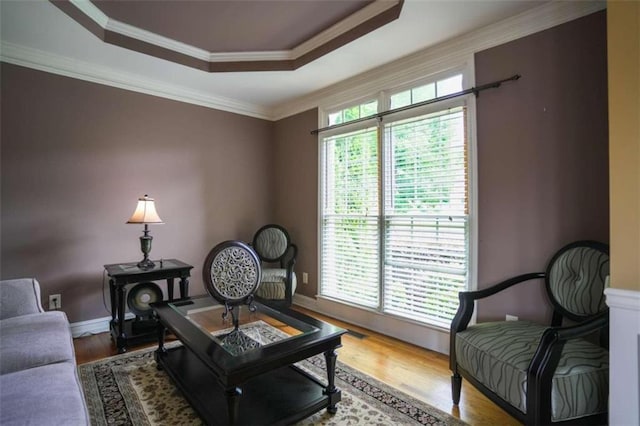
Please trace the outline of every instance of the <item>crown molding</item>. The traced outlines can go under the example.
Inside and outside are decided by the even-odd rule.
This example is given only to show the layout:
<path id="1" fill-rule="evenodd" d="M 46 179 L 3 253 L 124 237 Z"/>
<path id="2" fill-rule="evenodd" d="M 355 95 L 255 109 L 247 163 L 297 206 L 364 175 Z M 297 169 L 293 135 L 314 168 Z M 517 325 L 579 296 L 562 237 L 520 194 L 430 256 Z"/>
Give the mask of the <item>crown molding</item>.
<path id="1" fill-rule="evenodd" d="M 111 19 L 106 15 L 89 0 L 67 0 L 72 4 L 90 18 L 104 29 L 105 29 Z"/>
<path id="2" fill-rule="evenodd" d="M 375 1 L 327 29 L 308 40 L 295 47 L 291 51 L 291 59 L 298 58 L 324 45 L 341 36 L 351 30 L 361 25 L 391 9 L 399 4 L 401 0 L 375 0 Z"/>
<path id="3" fill-rule="evenodd" d="M 189 56 L 201 60 L 208 61 L 210 56 L 208 51 L 154 33 L 116 20 L 109 17 L 107 22 L 103 29 L 151 44 Z"/>
<path id="4" fill-rule="evenodd" d="M 240 102 L 228 98 L 205 95 L 183 87 L 145 78 L 135 74 L 121 72 L 107 67 L 96 65 L 4 41 L 0 42 L 0 61 L 64 76 L 164 98 L 261 119 L 271 120 L 270 110 L 256 105 Z"/>
<path id="5" fill-rule="evenodd" d="M 606 1 L 575 2 L 571 1 L 551 1 L 523 13 L 422 50 L 338 83 L 273 108 L 272 115 L 274 120 L 279 120 L 313 108 L 333 106 L 369 95 L 374 92 L 428 76 L 445 70 L 463 65 L 474 53 L 524 37 L 582 17 L 606 8 Z"/>
<path id="6" fill-rule="evenodd" d="M 239 61 L 289 60 L 293 58 L 290 51 L 246 52 L 214 53 L 178 41 L 116 20 L 107 16 L 89 0 L 68 0 L 77 8 L 97 24 L 104 30 L 109 31 L 186 55 L 200 60 L 212 62 Z"/>
<path id="7" fill-rule="evenodd" d="M 105 33 L 109 32 L 155 46 L 211 64 L 232 62 L 237 67 L 242 67 L 242 63 L 279 62 L 282 69 L 289 69 L 300 61 L 293 69 L 302 66 L 305 62 L 300 60 L 306 55 L 311 55 L 329 46 L 331 51 L 341 45 L 337 40 L 348 36 L 349 32 L 375 20 L 375 18 L 394 8 L 401 7 L 404 0 L 375 0 L 370 4 L 290 50 L 243 52 L 227 52 L 223 53 L 211 52 L 110 18 L 89 0 L 66 0 L 74 7 L 100 27 Z M 109 41 L 122 47 L 132 48 L 122 45 L 122 41 L 117 42 Z M 216 67 L 209 67 L 210 71 L 227 69 Z M 64 11 L 65 7 L 59 3 L 54 3 Z M 273 65 L 269 65 L 267 70 L 273 70 Z M 387 21 L 377 26 L 384 25 Z M 203 69 L 202 64 L 198 68 Z"/>

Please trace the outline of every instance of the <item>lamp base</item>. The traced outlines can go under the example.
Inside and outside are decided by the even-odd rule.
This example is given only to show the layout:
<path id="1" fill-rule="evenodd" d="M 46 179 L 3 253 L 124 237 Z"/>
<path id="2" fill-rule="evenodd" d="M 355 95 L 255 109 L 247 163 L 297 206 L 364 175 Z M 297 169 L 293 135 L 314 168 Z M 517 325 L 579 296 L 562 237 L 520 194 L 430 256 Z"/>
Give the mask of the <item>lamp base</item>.
<path id="1" fill-rule="evenodd" d="M 149 259 L 145 257 L 145 259 L 144 259 L 137 264 L 137 266 L 141 269 L 152 269 L 155 267 L 155 263 Z"/>
<path id="2" fill-rule="evenodd" d="M 155 263 L 148 258 L 151 248 L 153 237 L 149 235 L 148 225 L 145 223 L 144 235 L 140 237 L 141 250 L 143 253 L 143 260 L 136 265 L 141 269 L 152 269 L 155 267 Z"/>

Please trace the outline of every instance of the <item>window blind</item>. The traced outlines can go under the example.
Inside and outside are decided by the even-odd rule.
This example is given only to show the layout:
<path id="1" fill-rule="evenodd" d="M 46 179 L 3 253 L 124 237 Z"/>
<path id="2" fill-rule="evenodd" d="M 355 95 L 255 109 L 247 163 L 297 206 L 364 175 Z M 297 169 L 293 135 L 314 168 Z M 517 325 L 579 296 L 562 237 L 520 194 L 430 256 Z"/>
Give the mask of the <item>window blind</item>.
<path id="1" fill-rule="evenodd" d="M 379 183 L 378 174 L 379 162 L 377 129 L 373 127 L 323 139 L 323 180 L 322 245 L 322 286 L 321 291 L 323 295 L 369 307 L 377 308 L 379 304 L 379 264 L 380 260 L 379 239 Z"/>
<path id="2" fill-rule="evenodd" d="M 466 111 L 463 106 L 431 114 L 390 122 L 387 118 L 384 128 L 384 200 L 384 263 L 383 270 L 384 296 L 383 311 L 393 314 L 448 327 L 458 306 L 457 293 L 466 289 L 468 264 L 468 220 Z"/>

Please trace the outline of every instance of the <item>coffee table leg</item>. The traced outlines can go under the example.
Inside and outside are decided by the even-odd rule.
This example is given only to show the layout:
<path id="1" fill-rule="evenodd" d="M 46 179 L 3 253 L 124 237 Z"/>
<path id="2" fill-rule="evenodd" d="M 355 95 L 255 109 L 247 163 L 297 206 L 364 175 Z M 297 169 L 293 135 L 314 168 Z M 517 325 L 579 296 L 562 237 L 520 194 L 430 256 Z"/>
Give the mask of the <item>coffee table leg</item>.
<path id="1" fill-rule="evenodd" d="M 327 410 L 329 413 L 334 414 L 337 412 L 337 408 L 336 404 L 341 400 L 341 393 L 335 385 L 335 369 L 337 357 L 337 353 L 334 348 L 324 353 L 326 362 L 328 384 L 324 391 L 325 394 L 329 396 L 329 403 Z"/>
<path id="2" fill-rule="evenodd" d="M 238 387 L 233 387 L 226 390 L 229 424 L 233 425 L 237 424 L 239 412 L 239 407 L 240 399 L 242 395 L 242 389 Z"/>

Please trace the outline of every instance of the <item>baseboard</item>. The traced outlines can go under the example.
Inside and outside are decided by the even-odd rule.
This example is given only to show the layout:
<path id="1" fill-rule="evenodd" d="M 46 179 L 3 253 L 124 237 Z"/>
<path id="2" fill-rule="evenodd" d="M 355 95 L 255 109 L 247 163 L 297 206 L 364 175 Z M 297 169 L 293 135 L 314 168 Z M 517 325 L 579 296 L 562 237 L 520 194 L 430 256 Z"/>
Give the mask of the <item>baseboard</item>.
<path id="1" fill-rule="evenodd" d="M 449 332 L 408 321 L 336 302 L 323 298 L 316 298 L 295 294 L 293 298 L 293 303 L 304 308 L 386 335 L 393 337 L 424 348 L 447 354 L 449 349 Z M 73 338 L 101 333 L 109 331 L 109 323 L 112 317 L 104 317 L 70 324 Z M 132 313 L 127 313 L 125 319 L 133 318 Z"/>
<path id="2" fill-rule="evenodd" d="M 111 320 L 111 316 L 88 320 L 72 323 L 70 325 L 71 331 L 74 338 L 111 331 L 109 325 Z M 306 296 L 295 294 L 293 298 L 293 303 L 311 310 L 317 311 L 317 307 L 314 299 Z M 130 313 L 125 313 L 125 319 L 134 318 L 134 315 Z"/>
<path id="3" fill-rule="evenodd" d="M 111 319 L 110 315 L 109 317 L 106 317 L 83 321 L 69 324 L 73 338 L 81 337 L 96 334 L 102 333 L 111 331 L 109 326 Z M 130 313 L 125 314 L 125 319 L 134 318 L 134 315 Z"/>
<path id="4" fill-rule="evenodd" d="M 349 305 L 321 297 L 311 297 L 295 294 L 293 300 L 294 304 L 333 318 L 353 324 L 418 346 L 444 354 L 449 354 L 449 331 L 425 325 L 412 321 Z"/>
<path id="5" fill-rule="evenodd" d="M 318 299 L 307 296 L 299 294 L 294 294 L 293 297 L 292 303 L 301 307 L 315 311 L 317 307 L 317 300 Z"/>

